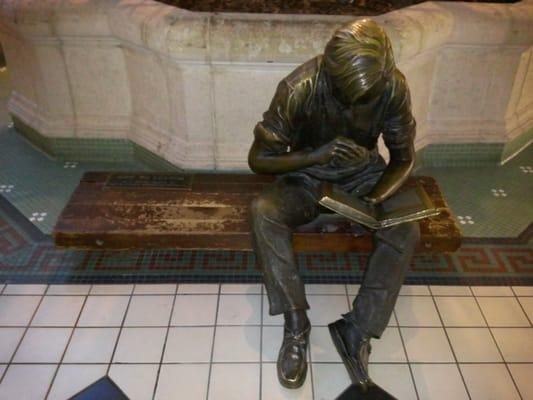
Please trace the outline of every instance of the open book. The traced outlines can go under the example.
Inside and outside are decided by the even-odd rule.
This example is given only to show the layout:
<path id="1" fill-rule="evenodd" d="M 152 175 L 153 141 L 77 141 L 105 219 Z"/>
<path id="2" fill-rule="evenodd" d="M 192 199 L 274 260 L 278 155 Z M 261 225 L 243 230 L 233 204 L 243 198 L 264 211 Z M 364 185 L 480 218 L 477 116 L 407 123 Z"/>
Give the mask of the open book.
<path id="1" fill-rule="evenodd" d="M 439 215 L 440 209 L 436 208 L 428 195 L 419 183 L 414 187 L 402 188 L 391 197 L 379 204 L 372 205 L 338 188 L 330 183 L 323 183 L 322 196 L 319 203 L 329 209 L 348 218 L 373 229 L 379 229 L 389 227 L 406 222 L 415 221 L 432 216 Z"/>

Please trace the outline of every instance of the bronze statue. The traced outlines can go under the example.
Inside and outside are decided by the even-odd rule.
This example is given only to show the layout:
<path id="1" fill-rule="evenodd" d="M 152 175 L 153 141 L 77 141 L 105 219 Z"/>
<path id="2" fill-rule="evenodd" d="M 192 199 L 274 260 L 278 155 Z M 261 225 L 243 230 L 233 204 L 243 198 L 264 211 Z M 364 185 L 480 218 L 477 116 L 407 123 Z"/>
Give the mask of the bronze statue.
<path id="1" fill-rule="evenodd" d="M 372 20 L 364 19 L 350 24 L 336 31 L 326 47 L 324 53 L 304 63 L 280 82 L 269 108 L 254 129 L 255 139 L 249 153 L 249 166 L 255 173 L 280 175 L 251 205 L 251 220 L 254 249 L 262 270 L 272 315 L 285 314 L 284 336 L 277 363 L 280 384 L 291 389 L 303 385 L 307 371 L 306 354 L 311 326 L 306 313 L 309 306 L 306 300 L 304 285 L 298 273 L 291 242 L 293 229 L 314 219 L 322 212 L 318 203 L 322 182 L 330 182 L 342 189 L 372 204 L 382 202 L 396 192 L 411 172 L 414 162 L 415 121 L 412 115 L 409 90 L 404 75 L 396 68 L 390 42 L 383 29 Z M 387 325 L 419 237 L 418 223 L 411 222 L 374 231 L 374 250 L 369 259 L 366 275 L 351 311 L 329 326 L 332 338 L 354 383 L 363 389 L 373 384 L 367 372 L 371 338 L 379 338 Z M 390 162 L 386 163 L 377 151 L 377 139 L 382 134 L 390 155 Z"/>

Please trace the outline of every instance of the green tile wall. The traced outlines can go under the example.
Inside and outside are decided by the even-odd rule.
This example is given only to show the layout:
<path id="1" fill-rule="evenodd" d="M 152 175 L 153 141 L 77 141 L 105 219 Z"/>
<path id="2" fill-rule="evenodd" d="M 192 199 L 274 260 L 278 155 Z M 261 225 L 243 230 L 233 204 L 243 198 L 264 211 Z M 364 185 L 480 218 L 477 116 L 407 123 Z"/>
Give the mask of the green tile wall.
<path id="1" fill-rule="evenodd" d="M 503 143 L 462 143 L 460 144 L 430 144 L 417 152 L 417 165 L 426 167 L 455 166 L 481 166 L 494 165 L 500 162 L 503 149 Z"/>
<path id="2" fill-rule="evenodd" d="M 181 171 L 181 169 L 165 160 L 154 153 L 138 145 L 127 139 L 73 138 L 49 138 L 42 135 L 34 129 L 16 117 L 12 116 L 16 130 L 35 146 L 54 158 L 59 161 L 67 161 L 72 160 L 90 162 L 123 163 L 131 163 L 140 162 L 155 171 Z"/>

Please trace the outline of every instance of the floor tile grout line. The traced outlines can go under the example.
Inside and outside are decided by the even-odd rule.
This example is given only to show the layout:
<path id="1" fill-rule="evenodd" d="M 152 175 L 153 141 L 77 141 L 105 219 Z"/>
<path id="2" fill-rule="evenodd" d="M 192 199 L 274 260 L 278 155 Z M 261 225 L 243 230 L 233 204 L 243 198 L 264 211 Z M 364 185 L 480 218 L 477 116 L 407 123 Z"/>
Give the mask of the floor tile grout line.
<path id="1" fill-rule="evenodd" d="M 407 366 L 408 366 L 409 371 L 411 379 L 415 392 L 415 393 L 417 400 L 421 400 L 419 395 L 418 390 L 414 376 L 414 372 L 413 372 L 411 364 L 403 336 L 400 326 L 397 326 L 405 357 Z M 395 310 L 393 310 L 393 315 L 397 322 L 398 320 Z M 369 363 L 372 364 L 374 363 Z"/>
<path id="2" fill-rule="evenodd" d="M 87 300 L 87 295 L 85 298 L 79 311 L 74 325 L 71 329 L 70 335 L 64 350 L 58 364 L 51 381 L 47 392 L 45 396 L 45 400 L 47 400 L 49 396 L 62 363 L 69 347 L 75 332 L 77 323 L 78 323 Z"/>
<path id="3" fill-rule="evenodd" d="M 263 291 L 263 286 L 261 286 L 260 312 L 260 340 L 259 344 L 260 348 L 259 355 L 259 363 L 260 361 L 259 368 L 259 400 L 262 400 L 263 376 L 263 304 L 264 300 Z"/>
<path id="4" fill-rule="evenodd" d="M 345 294 L 348 306 L 348 312 L 352 311 L 351 310 L 352 302 L 350 300 L 350 296 L 347 285 L 344 285 L 345 289 Z M 357 295 L 358 294 L 356 294 L 352 296 L 354 296 L 354 300 Z"/>
<path id="5" fill-rule="evenodd" d="M 122 327 L 126 328 L 137 329 L 156 328 L 165 329 L 167 325 L 85 325 L 81 325 L 32 325 L 31 328 L 49 329 L 62 328 L 70 328 L 74 327 L 79 328 L 103 328 L 118 328 Z M 282 327 L 282 324 L 218 324 L 215 326 L 225 328 L 235 328 L 262 327 Z M 432 329 L 443 328 L 445 325 L 387 325 L 387 327 L 394 327 L 410 329 Z M 488 325 L 463 325 L 459 326 L 451 325 L 447 325 L 446 328 L 461 329 L 488 328 Z M 170 325 L 171 328 L 209 328 L 216 325 Z M 511 326 L 492 326 L 492 328 L 505 329 L 530 328 L 530 325 L 515 325 Z M 1 325 L 0 329 L 24 328 L 27 325 Z M 324 328 L 329 325 L 314 324 L 311 328 Z"/>
<path id="6" fill-rule="evenodd" d="M 209 400 L 209 394 L 211 382 L 213 363 L 215 344 L 217 328 L 218 315 L 219 311 L 221 291 L 221 285 L 219 285 L 218 290 L 217 303 L 216 307 L 213 334 L 213 338 L 211 346 L 210 362 L 209 363 L 208 378 L 206 392 L 206 400 Z"/>
<path id="7" fill-rule="evenodd" d="M 517 302 L 519 306 L 529 323 L 530 324 L 529 327 L 533 327 L 533 321 L 529 316 L 521 302 L 519 297 L 515 297 L 515 299 Z"/>
<path id="8" fill-rule="evenodd" d="M 178 285 L 176 285 L 175 292 L 173 296 L 173 300 L 168 320 L 168 324 L 167 328 L 164 342 L 161 355 L 160 360 L 156 374 L 156 377 L 153 390 L 152 400 L 154 400 L 156 395 L 160 376 L 160 373 L 165 355 L 168 338 L 170 332 L 171 326 L 171 322 L 173 315 L 174 310 L 177 297 Z"/>
<path id="9" fill-rule="evenodd" d="M 314 378 L 312 353 L 311 350 L 311 344 L 309 339 L 309 349 L 308 353 L 309 363 L 308 367 L 310 379 L 311 381 L 311 394 L 312 400 L 316 400 L 315 399 Z M 311 333 L 309 334 L 312 334 L 312 330 Z"/>
<path id="10" fill-rule="evenodd" d="M 459 365 L 456 353 L 454 348 L 452 344 L 441 313 L 434 296 L 432 294 L 431 298 L 433 302 L 435 308 L 442 325 L 442 329 L 444 332 L 454 360 L 455 359 L 456 367 L 460 375 L 466 392 L 469 399 L 473 399 L 471 395 L 462 371 Z M 433 293 L 430 287 L 430 293 L 433 294 Z M 473 293 L 470 287 L 469 286 L 469 290 Z"/>
<path id="11" fill-rule="evenodd" d="M 479 303 L 477 298 L 475 298 L 476 303 L 487 326 L 492 339 L 495 344 L 498 351 L 504 363 L 506 369 L 521 400 L 522 399 L 523 399 L 522 395 L 517 384 L 505 358 L 503 353 L 495 337 L 492 329 L 494 328 L 489 325 L 489 324 L 484 312 Z"/>
<path id="12" fill-rule="evenodd" d="M 24 331 L 16 347 L 7 364 L 5 369 L 0 377 L 0 385 L 2 384 L 6 374 L 12 363 L 16 354 L 18 351 L 30 327 L 32 322 L 40 307 L 44 299 L 45 295 L 41 295 L 41 298 L 38 303 L 34 310 L 30 319 L 25 327 Z"/>
<path id="13" fill-rule="evenodd" d="M 459 365 L 502 365 L 506 364 L 521 365 L 533 365 L 533 362 L 513 362 L 507 363 L 503 361 L 496 362 L 494 361 L 475 361 L 473 362 L 460 362 Z M 218 361 L 211 364 L 220 365 L 236 365 L 241 364 L 252 365 L 256 365 L 260 362 L 254 361 Z M 410 365 L 457 365 L 457 363 L 450 361 L 420 362 L 410 361 Z M 209 361 L 201 362 L 184 362 L 175 361 L 171 362 L 163 362 L 164 365 L 206 365 L 210 363 Z M 64 362 L 60 365 L 107 365 L 110 363 L 104 362 L 85 362 L 87 363 L 76 361 L 78 362 Z M 57 365 L 57 362 L 13 362 L 9 365 Z M 404 365 L 409 363 L 405 361 L 400 361 L 396 362 L 392 361 L 381 361 L 379 362 L 370 362 L 371 365 Z M 122 365 L 159 365 L 159 362 L 118 362 L 113 364 Z M 342 364 L 342 360 L 338 360 L 334 361 L 314 361 L 313 364 L 324 365 Z M 276 361 L 263 361 L 262 364 L 276 364 Z M 0 363 L 2 365 L 7 365 L 6 363 Z"/>
<path id="14" fill-rule="evenodd" d="M 110 371 L 113 363 L 117 348 L 124 328 L 124 324 L 128 313 L 131 302 L 133 298 L 133 287 L 132 290 L 129 296 L 128 302 L 126 306 L 122 320 L 114 347 L 110 359 L 107 370 L 106 371 L 106 376 L 109 376 Z"/>
<path id="15" fill-rule="evenodd" d="M 156 297 L 171 296 L 175 294 L 171 293 L 92 293 L 57 293 L 47 294 L 47 297 L 66 297 L 64 296 L 79 297 L 87 296 L 94 297 L 126 297 L 131 295 L 141 297 Z M 454 297 L 469 298 L 473 297 L 484 298 L 511 298 L 515 297 L 519 298 L 524 297 L 533 297 L 533 295 L 522 295 L 518 296 L 508 295 L 485 295 L 481 296 L 465 295 L 446 295 L 438 294 L 433 297 Z M 42 293 L 4 293 L 7 286 L 5 286 L 0 293 L 1 296 L 6 297 L 14 297 L 37 296 L 45 295 Z M 189 292 L 191 293 L 176 293 L 177 296 L 217 296 L 217 293 L 205 293 L 201 292 L 195 293 Z M 260 296 L 260 293 L 221 293 L 221 295 L 228 296 Z M 339 297 L 346 296 L 346 294 L 342 294 L 307 294 L 307 296 L 332 297 Z M 403 294 L 398 297 L 418 297 L 427 298 L 432 296 L 430 295 L 423 295 Z M 357 293 L 352 293 L 348 292 L 348 297 L 357 295 Z M 72 285 L 82 285 L 84 284 L 75 283 Z"/>

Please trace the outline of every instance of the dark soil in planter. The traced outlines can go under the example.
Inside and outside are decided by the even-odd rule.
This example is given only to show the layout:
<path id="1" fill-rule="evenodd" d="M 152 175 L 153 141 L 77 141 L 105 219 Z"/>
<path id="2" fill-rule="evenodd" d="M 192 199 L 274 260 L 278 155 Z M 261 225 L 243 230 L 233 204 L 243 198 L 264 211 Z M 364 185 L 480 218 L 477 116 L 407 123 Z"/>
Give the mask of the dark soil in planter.
<path id="1" fill-rule="evenodd" d="M 424 0 L 355 0 L 350 5 L 350 0 L 158 0 L 161 2 L 194 11 L 225 12 L 266 13 L 295 14 L 322 14 L 345 15 L 375 15 L 380 14 L 422 2 Z M 511 3 L 516 1 L 514 0 L 489 0 L 485 2 Z M 476 0 L 465 0 L 472 2 L 479 2 Z"/>

